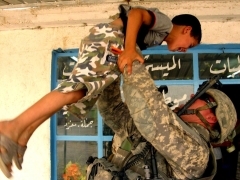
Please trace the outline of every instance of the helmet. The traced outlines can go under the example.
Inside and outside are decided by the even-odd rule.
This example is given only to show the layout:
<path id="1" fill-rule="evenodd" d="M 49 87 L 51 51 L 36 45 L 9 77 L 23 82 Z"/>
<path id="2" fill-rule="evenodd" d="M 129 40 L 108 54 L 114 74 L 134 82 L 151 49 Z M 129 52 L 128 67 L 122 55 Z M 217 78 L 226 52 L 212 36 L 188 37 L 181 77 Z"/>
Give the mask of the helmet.
<path id="1" fill-rule="evenodd" d="M 215 139 L 214 139 L 210 142 L 214 144 L 219 144 L 224 142 L 224 141 L 228 139 L 230 140 L 234 138 L 235 134 L 235 130 L 234 130 L 237 120 L 237 116 L 235 108 L 232 102 L 228 96 L 220 90 L 211 88 L 206 91 L 206 94 L 210 95 L 214 100 L 217 104 L 215 111 L 215 114 L 217 118 L 219 126 L 219 136 Z"/>

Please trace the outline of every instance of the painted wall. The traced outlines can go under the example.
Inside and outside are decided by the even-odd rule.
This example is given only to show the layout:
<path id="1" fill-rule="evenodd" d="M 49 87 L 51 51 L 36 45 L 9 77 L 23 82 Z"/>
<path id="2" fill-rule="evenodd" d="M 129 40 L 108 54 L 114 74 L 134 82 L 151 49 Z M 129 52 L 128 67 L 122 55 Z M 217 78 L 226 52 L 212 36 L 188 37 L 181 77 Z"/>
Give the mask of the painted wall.
<path id="1" fill-rule="evenodd" d="M 0 119 L 2 120 L 14 118 L 44 95 L 50 91 L 51 73 L 51 53 L 53 49 L 61 48 L 63 49 L 76 48 L 80 45 L 80 40 L 88 33 L 88 29 L 94 24 L 98 22 L 110 22 L 109 17 L 117 13 L 117 7 L 118 3 L 106 3 L 102 4 L 86 5 L 70 7 L 56 7 L 36 9 L 18 10 L 12 11 L 0 10 L 0 82 L 1 86 L 0 91 Z M 239 12 L 240 4 L 237 0 L 227 1 L 176 1 L 166 2 L 135 2 L 131 5 L 142 5 L 148 7 L 157 7 L 163 12 L 171 17 L 178 14 L 185 13 L 190 13 L 196 15 L 202 23 L 203 35 L 202 43 L 214 44 L 219 43 L 240 43 L 240 14 Z M 50 169 L 50 122 L 48 119 L 33 135 L 29 142 L 27 151 L 24 157 L 23 170 L 19 171 L 14 167 L 14 175 L 13 179 L 22 180 L 30 179 L 39 180 L 47 180 L 51 178 Z M 0 180 L 6 179 L 0 172 Z"/>

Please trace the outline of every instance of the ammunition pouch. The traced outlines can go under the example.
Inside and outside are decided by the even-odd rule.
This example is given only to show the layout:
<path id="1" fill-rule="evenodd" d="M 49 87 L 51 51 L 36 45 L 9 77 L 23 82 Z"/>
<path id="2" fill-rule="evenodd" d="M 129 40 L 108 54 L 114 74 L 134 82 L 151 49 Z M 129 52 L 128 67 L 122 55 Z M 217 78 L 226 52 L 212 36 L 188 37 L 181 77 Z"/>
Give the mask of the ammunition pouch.
<path id="1" fill-rule="evenodd" d="M 108 162 L 105 158 L 101 158 L 99 159 L 95 159 L 93 163 L 89 164 L 89 166 L 87 168 L 87 172 L 86 179 L 89 180 L 94 180 L 92 179 L 100 180 L 104 179 L 105 180 L 109 180 L 113 179 L 114 175 L 116 178 L 118 174 L 116 173 L 120 170 L 117 167 L 110 162 Z"/>

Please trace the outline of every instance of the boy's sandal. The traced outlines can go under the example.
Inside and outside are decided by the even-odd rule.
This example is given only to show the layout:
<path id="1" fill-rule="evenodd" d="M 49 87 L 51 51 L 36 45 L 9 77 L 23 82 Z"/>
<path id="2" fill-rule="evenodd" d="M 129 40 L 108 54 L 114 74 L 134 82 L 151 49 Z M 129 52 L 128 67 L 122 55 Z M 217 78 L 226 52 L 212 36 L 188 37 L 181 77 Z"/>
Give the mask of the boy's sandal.
<path id="1" fill-rule="evenodd" d="M 18 155 L 18 163 L 15 162 L 16 165 L 19 170 L 21 170 L 22 169 L 23 157 L 27 148 L 27 146 L 24 146 L 18 145 L 17 153 Z"/>
<path id="2" fill-rule="evenodd" d="M 10 178 L 12 176 L 10 171 L 8 170 L 7 165 L 11 164 L 13 159 L 14 161 L 18 161 L 17 150 L 18 150 L 18 144 L 14 142 L 14 141 L 2 134 L 0 134 L 0 147 L 4 148 L 6 151 L 7 152 L 0 153 L 0 167 L 2 171 L 7 178 Z M 17 162 L 17 164 L 16 165 L 20 167 L 19 163 Z"/>
<path id="3" fill-rule="evenodd" d="M 4 163 L 1 157 L 0 159 L 0 168 L 4 175 L 8 178 L 10 178 L 12 176 L 10 171 L 9 171 L 7 167 Z"/>

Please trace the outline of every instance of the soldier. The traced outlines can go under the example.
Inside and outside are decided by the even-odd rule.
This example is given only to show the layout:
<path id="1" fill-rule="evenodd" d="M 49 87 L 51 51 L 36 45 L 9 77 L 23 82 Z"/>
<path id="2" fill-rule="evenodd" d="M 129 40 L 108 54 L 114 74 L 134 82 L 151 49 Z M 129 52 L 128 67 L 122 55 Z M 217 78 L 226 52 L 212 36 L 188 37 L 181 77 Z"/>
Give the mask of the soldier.
<path id="1" fill-rule="evenodd" d="M 232 102 L 224 93 L 219 90 L 211 88 L 207 90 L 205 94 L 198 99 L 189 107 L 184 115 L 181 115 L 181 119 L 167 106 L 162 95 L 157 89 L 145 67 L 138 62 L 134 62 L 133 67 L 133 71 L 130 76 L 124 73 L 123 91 L 124 95 L 125 103 L 122 102 L 119 87 L 120 79 L 108 86 L 103 92 L 99 98 L 97 105 L 104 122 L 115 132 L 112 148 L 113 155 L 108 158 L 108 161 L 103 158 L 94 160 L 88 167 L 88 171 L 87 178 L 99 180 L 103 179 L 107 180 L 114 179 L 127 179 L 131 180 L 142 179 L 182 179 L 198 179 L 211 180 L 214 176 L 216 172 L 216 162 L 210 143 L 218 144 L 224 142 L 227 138 L 232 139 L 234 135 L 234 128 L 237 120 L 236 111 Z M 151 146 L 158 152 L 155 153 L 156 163 L 153 160 Z"/>
<path id="2" fill-rule="evenodd" d="M 119 5 L 120 17 L 112 22 L 99 24 L 90 29 L 90 34 L 82 40 L 79 50 L 79 59 L 69 79 L 59 84 L 55 90 L 46 95 L 24 112 L 15 118 L 9 121 L 0 121 L 0 146 L 1 150 L 0 165 L 1 170 L 8 178 L 11 177 L 11 162 L 14 161 L 19 170 L 22 168 L 23 155 L 27 147 L 27 143 L 34 131 L 46 120 L 56 112 L 65 106 L 68 111 L 80 118 L 84 118 L 89 110 L 90 110 L 97 100 L 102 91 L 115 80 L 121 73 L 126 65 L 128 73 L 131 73 L 132 63 L 135 59 L 143 64 L 144 61 L 142 57 L 136 50 L 136 46 L 142 50 L 148 47 L 159 45 L 164 41 L 166 42 L 170 51 L 177 51 L 184 52 L 189 48 L 193 47 L 199 44 L 201 40 L 201 25 L 197 18 L 188 14 L 178 15 L 171 20 L 164 14 L 155 8 L 132 7 L 125 5 Z M 122 52 L 118 55 L 114 48 L 120 49 Z M 118 58 L 118 66 L 115 64 Z"/>

